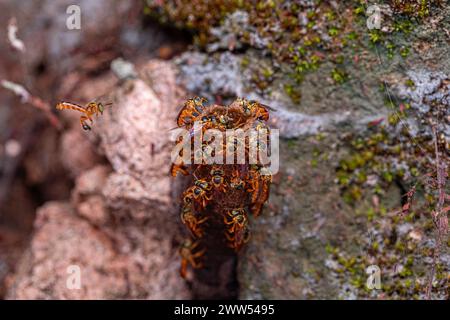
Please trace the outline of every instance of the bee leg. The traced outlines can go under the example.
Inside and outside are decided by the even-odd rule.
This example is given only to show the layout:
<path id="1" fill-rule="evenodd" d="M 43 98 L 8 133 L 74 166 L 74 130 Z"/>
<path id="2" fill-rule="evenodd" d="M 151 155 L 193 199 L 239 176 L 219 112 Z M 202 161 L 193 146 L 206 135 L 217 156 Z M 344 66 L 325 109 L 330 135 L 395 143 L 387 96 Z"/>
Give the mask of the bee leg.
<path id="1" fill-rule="evenodd" d="M 267 181 L 266 180 L 263 184 L 262 193 L 260 197 L 260 201 L 261 203 L 265 203 L 268 200 L 269 196 L 270 185 L 271 183 Z"/>
<path id="2" fill-rule="evenodd" d="M 198 262 L 192 261 L 191 264 L 193 268 L 198 269 L 203 267 L 203 264 Z"/>
<path id="3" fill-rule="evenodd" d="M 194 258 L 197 258 L 203 256 L 205 254 L 206 250 L 207 249 L 203 249 L 199 251 L 194 254 L 192 254 L 193 259 Z"/>
<path id="4" fill-rule="evenodd" d="M 234 242 L 234 237 L 227 232 L 225 232 L 225 236 L 228 241 L 233 242 Z"/>
<path id="5" fill-rule="evenodd" d="M 229 221 L 225 218 L 227 217 L 225 215 L 223 218 L 225 224 L 229 225 L 233 223 L 233 221 Z"/>
<path id="6" fill-rule="evenodd" d="M 190 258 L 189 256 L 189 261 L 193 268 L 198 269 L 203 267 L 203 264 L 200 262 L 195 261 L 195 258 L 199 258 L 199 257 L 203 256 L 206 250 L 204 249 L 194 254 L 191 254 Z"/>
<path id="7" fill-rule="evenodd" d="M 258 196 L 257 200 L 254 204 L 251 209 L 253 215 L 256 217 L 261 213 L 261 210 L 264 203 L 268 200 L 271 181 L 270 179 L 264 179 L 262 182 L 261 194 Z"/>
<path id="8" fill-rule="evenodd" d="M 83 129 L 86 130 L 91 130 L 91 128 L 86 122 L 87 119 L 88 121 L 88 117 L 84 116 L 81 116 L 80 118 L 80 122 Z"/>
<path id="9" fill-rule="evenodd" d="M 258 202 L 256 203 L 251 207 L 251 211 L 254 217 L 260 216 L 259 215 L 261 212 L 262 207 L 262 203 Z"/>
<path id="10" fill-rule="evenodd" d="M 182 258 L 180 270 L 180 275 L 182 278 L 186 278 L 187 264 L 187 260 L 183 258 Z"/>
<path id="11" fill-rule="evenodd" d="M 251 203 L 255 203 L 257 200 L 259 192 L 259 183 L 257 182 L 256 181 L 253 187 L 252 186 L 251 197 Z"/>
<path id="12" fill-rule="evenodd" d="M 187 167 L 182 164 L 178 165 L 173 163 L 170 170 L 172 176 L 175 177 L 179 171 L 180 172 L 185 176 L 189 174 L 187 170 Z"/>
<path id="13" fill-rule="evenodd" d="M 194 227 L 191 231 L 192 231 L 192 233 L 195 238 L 199 238 L 203 237 L 203 231 L 202 229 L 198 227 Z"/>

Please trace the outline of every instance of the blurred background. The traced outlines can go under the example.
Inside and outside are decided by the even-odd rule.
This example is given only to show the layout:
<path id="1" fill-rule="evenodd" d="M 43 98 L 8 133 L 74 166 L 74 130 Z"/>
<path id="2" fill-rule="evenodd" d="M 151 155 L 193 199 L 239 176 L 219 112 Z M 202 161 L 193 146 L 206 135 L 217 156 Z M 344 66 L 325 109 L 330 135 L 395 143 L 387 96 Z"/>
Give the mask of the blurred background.
<path id="1" fill-rule="evenodd" d="M 12 299 L 112 299 L 124 298 L 167 299 L 237 298 L 254 299 L 449 299 L 450 261 L 448 236 L 450 112 L 450 7 L 446 1 L 323 1 L 260 0 L 130 1 L 107 0 L 95 1 L 0 1 L 0 253 L 0 297 Z M 274 178 L 270 199 L 261 217 L 252 221 L 252 240 L 242 252 L 217 258 L 212 252 L 211 267 L 190 273 L 187 281 L 179 277 L 178 247 L 186 234 L 177 214 L 183 182 L 169 177 L 170 131 L 184 99 L 197 95 L 206 97 L 212 103 L 226 104 L 239 97 L 258 100 L 277 110 L 271 113 L 271 126 L 280 129 L 280 171 Z M 92 132 L 82 131 L 77 112 L 57 112 L 54 107 L 60 100 L 84 104 L 98 98 L 115 103 L 94 123 Z M 78 265 L 82 273 L 82 288 L 73 290 L 67 287 L 68 267 Z M 381 275 L 380 288 L 369 289 L 367 267 L 376 265 Z M 69 6 L 80 8 L 80 29 L 68 28 L 74 13 Z"/>

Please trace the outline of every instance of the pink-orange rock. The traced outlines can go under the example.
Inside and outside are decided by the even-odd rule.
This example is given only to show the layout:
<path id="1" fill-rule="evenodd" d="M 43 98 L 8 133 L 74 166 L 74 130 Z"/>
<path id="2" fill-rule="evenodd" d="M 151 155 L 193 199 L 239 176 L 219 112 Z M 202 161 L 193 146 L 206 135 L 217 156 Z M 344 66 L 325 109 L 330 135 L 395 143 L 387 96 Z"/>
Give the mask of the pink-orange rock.
<path id="1" fill-rule="evenodd" d="M 77 126 L 73 126 L 63 135 L 61 151 L 65 165 L 76 178 L 75 187 L 72 192 L 72 203 L 48 203 L 38 210 L 34 233 L 28 253 L 22 258 L 19 270 L 9 282 L 10 288 L 7 297 L 11 299 L 74 299 L 142 298 L 147 299 L 187 299 L 193 297 L 184 279 L 179 276 L 178 244 L 183 240 L 176 205 L 173 196 L 176 185 L 169 175 L 171 143 L 169 134 L 183 97 L 183 92 L 176 86 L 174 68 L 168 63 L 153 61 L 143 68 L 141 78 L 127 81 L 110 94 L 113 103 L 95 123 L 91 132 L 84 132 Z M 67 268 L 72 265 L 79 265 L 82 275 L 82 288 L 78 290 L 67 289 L 66 282 L 68 277 Z M 112 167 L 98 164 L 101 160 L 96 151 L 105 155 Z"/>
<path id="2" fill-rule="evenodd" d="M 62 135 L 61 139 L 60 156 L 64 167 L 70 172 L 73 177 L 77 176 L 81 173 L 91 168 L 101 161 L 101 157 L 97 154 L 88 138 L 89 132 L 85 132 L 79 127 L 74 127 L 67 131 Z"/>

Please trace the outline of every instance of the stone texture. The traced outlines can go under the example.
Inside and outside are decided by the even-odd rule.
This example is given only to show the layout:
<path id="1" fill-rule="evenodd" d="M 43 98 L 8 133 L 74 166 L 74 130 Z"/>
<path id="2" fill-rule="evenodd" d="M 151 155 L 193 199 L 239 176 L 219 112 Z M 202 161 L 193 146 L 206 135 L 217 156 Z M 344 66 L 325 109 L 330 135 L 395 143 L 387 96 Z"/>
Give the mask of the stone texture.
<path id="1" fill-rule="evenodd" d="M 182 241 L 176 205 L 172 198 L 173 182 L 169 174 L 171 142 L 169 138 L 169 130 L 184 92 L 175 86 L 175 73 L 170 64 L 157 61 L 153 61 L 141 69 L 144 76 L 140 79 L 130 80 L 111 92 L 114 104 L 94 125 L 92 132 L 85 133 L 77 126 L 72 126 L 63 137 L 62 142 L 65 164 L 77 178 L 71 203 L 54 202 L 48 203 L 39 209 L 35 225 L 35 232 L 30 245 L 19 266 L 19 271 L 9 281 L 10 287 L 7 298 L 12 299 L 106 299 L 129 298 L 158 299 L 186 299 L 192 297 L 186 283 L 179 275 L 178 243 Z M 80 266 L 82 286 L 80 290 L 71 290 L 65 285 L 68 277 L 67 268 L 71 265 Z M 150 80 L 157 77 L 165 78 L 152 89 Z M 98 153 L 103 153 L 111 165 L 102 165 Z M 96 154 L 89 156 L 85 150 L 95 150 Z"/>

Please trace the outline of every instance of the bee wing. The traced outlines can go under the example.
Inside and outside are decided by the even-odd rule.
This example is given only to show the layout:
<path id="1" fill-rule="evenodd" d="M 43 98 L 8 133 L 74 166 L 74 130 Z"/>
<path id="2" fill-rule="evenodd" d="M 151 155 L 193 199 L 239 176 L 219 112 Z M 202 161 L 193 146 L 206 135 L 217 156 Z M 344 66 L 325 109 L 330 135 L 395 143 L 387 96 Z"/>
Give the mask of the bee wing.
<path id="1" fill-rule="evenodd" d="M 97 103 L 102 103 L 104 107 L 105 106 L 109 106 L 113 104 L 113 103 L 110 98 L 111 98 L 108 94 L 105 94 L 95 97 L 92 102 Z M 107 102 L 102 102 L 106 100 Z"/>
<path id="2" fill-rule="evenodd" d="M 262 106 L 267 109 L 271 111 L 278 111 L 272 107 L 269 106 L 264 104 L 259 104 Z"/>

